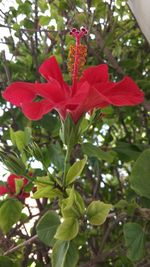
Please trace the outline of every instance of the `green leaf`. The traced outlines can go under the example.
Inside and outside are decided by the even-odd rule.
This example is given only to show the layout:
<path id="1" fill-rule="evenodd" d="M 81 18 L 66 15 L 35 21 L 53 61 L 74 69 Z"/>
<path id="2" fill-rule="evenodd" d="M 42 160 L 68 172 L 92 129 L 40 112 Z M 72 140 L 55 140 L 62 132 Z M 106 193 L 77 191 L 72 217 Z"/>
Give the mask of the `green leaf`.
<path id="1" fill-rule="evenodd" d="M 19 5 L 18 10 L 19 14 L 26 14 L 28 16 L 30 14 L 31 10 L 31 2 L 27 0 L 23 3 L 23 0 Z"/>
<path id="2" fill-rule="evenodd" d="M 150 199 L 150 161 L 149 163 L 150 155 L 150 149 L 147 149 L 142 153 L 135 163 L 132 170 L 130 178 L 131 186 L 131 187 L 135 192 L 141 196 L 145 197 Z"/>
<path id="3" fill-rule="evenodd" d="M 16 267 L 12 260 L 8 257 L 6 256 L 0 256 L 0 267 L 11 267 L 9 266 L 13 267 Z"/>
<path id="4" fill-rule="evenodd" d="M 89 143 L 84 143 L 82 146 L 83 153 L 84 153 L 89 156 L 91 157 L 95 157 L 99 159 L 100 160 L 104 160 L 110 162 L 108 163 L 112 163 L 116 155 L 117 154 L 113 151 L 110 151 L 106 152 L 99 148 Z"/>
<path id="5" fill-rule="evenodd" d="M 126 200 L 122 199 L 120 200 L 115 204 L 115 208 L 119 209 L 123 209 L 127 208 L 129 204 L 128 203 Z"/>
<path id="6" fill-rule="evenodd" d="M 52 190 L 52 186 L 47 185 L 49 186 L 45 187 L 39 189 L 34 193 L 32 197 L 35 199 L 44 198 L 42 197 L 49 198 L 50 194 Z"/>
<path id="7" fill-rule="evenodd" d="M 61 211 L 64 218 L 72 217 L 76 218 L 79 217 L 79 213 L 74 204 L 74 198 L 73 198 L 69 196 L 68 198 L 62 200 Z"/>
<path id="8" fill-rule="evenodd" d="M 40 176 L 38 177 L 37 178 L 35 182 L 36 185 L 38 190 L 44 188 L 48 186 L 51 186 L 52 189 L 53 183 L 52 184 L 49 176 Z"/>
<path id="9" fill-rule="evenodd" d="M 78 210 L 80 215 L 83 215 L 85 211 L 85 206 L 84 201 L 80 194 L 76 191 L 74 189 L 75 199 L 74 200 L 76 209 Z"/>
<path id="10" fill-rule="evenodd" d="M 25 135 L 23 131 L 19 131 L 15 132 L 15 137 L 16 145 L 19 151 L 22 151 L 24 148 L 26 144 Z"/>
<path id="11" fill-rule="evenodd" d="M 43 26 L 48 25 L 51 19 L 50 16 L 40 16 L 39 23 L 39 25 Z"/>
<path id="12" fill-rule="evenodd" d="M 50 185 L 47 186 L 39 189 L 33 194 L 33 198 L 35 199 L 44 198 L 42 197 L 52 199 L 58 196 L 60 196 L 61 198 L 62 194 L 59 189 L 55 188 L 54 188 Z"/>
<path id="13" fill-rule="evenodd" d="M 63 142 L 68 146 L 72 143 L 73 144 L 74 144 L 75 130 L 75 125 L 70 114 L 68 114 L 64 122 L 62 122 L 62 126 L 60 131 L 60 135 Z"/>
<path id="14" fill-rule="evenodd" d="M 75 188 L 71 188 L 66 190 L 69 197 L 65 199 L 62 200 L 61 211 L 64 218 L 72 217 L 76 218 L 80 218 L 80 216 L 84 214 L 85 208 L 84 202 L 82 198 L 78 192 L 73 189 Z"/>
<path id="15" fill-rule="evenodd" d="M 22 158 L 17 157 L 12 154 L 9 154 L 2 156 L 1 159 L 8 169 L 9 171 L 18 175 L 25 175 L 26 173 L 26 167 L 22 160 L 20 159 Z"/>
<path id="16" fill-rule="evenodd" d="M 39 145 L 34 142 L 29 145 L 28 146 L 26 149 L 26 150 L 30 155 L 34 157 L 39 161 L 41 161 L 41 163 L 45 166 L 43 167 L 47 167 L 48 168 L 50 164 L 48 157 L 44 157 L 44 153 L 42 153 L 46 151 L 42 151 L 44 150 L 40 148 L 42 147 L 37 146 Z M 46 164 L 47 163 L 49 164 Z"/>
<path id="17" fill-rule="evenodd" d="M 51 145 L 49 149 L 50 159 L 53 164 L 60 170 L 63 170 L 64 166 L 64 162 L 65 158 L 64 155 L 62 148 L 58 142 L 55 142 L 57 143 Z"/>
<path id="18" fill-rule="evenodd" d="M 60 223 L 60 221 L 59 217 L 56 212 L 52 211 L 49 211 L 41 217 L 36 227 L 37 234 L 40 240 L 44 243 L 49 246 L 52 246 L 54 243 L 54 236 L 58 227 Z"/>
<path id="19" fill-rule="evenodd" d="M 116 147 L 113 149 L 116 153 L 117 151 L 118 156 L 120 160 L 127 161 L 127 162 L 133 160 L 135 160 L 140 156 L 141 152 L 137 145 L 127 143 L 125 142 L 120 142 L 120 141 L 116 143 Z"/>
<path id="20" fill-rule="evenodd" d="M 52 258 L 52 267 L 76 267 L 76 265 L 78 261 L 79 257 L 79 253 L 78 250 L 73 243 L 74 242 L 62 241 L 58 240 L 55 244 L 53 249 Z"/>
<path id="21" fill-rule="evenodd" d="M 0 208 L 0 227 L 5 234 L 10 230 L 13 225 L 14 224 L 19 220 L 21 215 L 21 211 L 23 207 L 20 201 L 19 201 L 15 199 L 11 198 L 12 199 L 8 199 L 5 201 L 4 202 Z"/>
<path id="22" fill-rule="evenodd" d="M 66 178 L 66 183 L 67 185 L 71 184 L 74 180 L 80 176 L 86 163 L 87 159 L 88 158 L 85 158 L 81 160 L 76 162 L 72 165 L 68 171 Z"/>
<path id="23" fill-rule="evenodd" d="M 24 131 L 19 130 L 19 131 L 14 132 L 12 128 L 10 128 L 10 137 L 13 144 L 17 146 L 18 150 L 22 152 L 22 151 L 25 147 L 26 146 L 29 144 L 31 136 L 31 128 L 27 127 L 26 127 Z"/>
<path id="24" fill-rule="evenodd" d="M 73 239 L 78 233 L 79 229 L 79 225 L 78 220 L 72 217 L 68 217 L 70 218 L 65 218 L 62 224 L 59 226 L 55 235 L 55 238 L 61 240 L 68 241 Z"/>
<path id="25" fill-rule="evenodd" d="M 79 259 L 79 253 L 77 248 L 72 241 L 71 243 L 70 241 L 69 246 L 66 256 L 64 267 L 76 267 L 76 265 Z"/>
<path id="26" fill-rule="evenodd" d="M 46 12 L 44 11 L 48 10 L 48 6 L 45 0 L 39 0 L 38 4 L 39 2 L 39 6 L 42 12 Z"/>
<path id="27" fill-rule="evenodd" d="M 52 267 L 65 267 L 65 260 L 66 256 L 69 246 L 69 242 L 67 241 L 62 241 L 58 240 L 55 244 L 53 248 L 52 259 Z"/>
<path id="28" fill-rule="evenodd" d="M 77 142 L 80 135 L 82 131 L 82 127 L 81 126 L 83 118 L 82 116 L 76 124 L 75 124 L 69 112 L 64 122 L 62 122 L 62 126 L 60 132 L 60 136 L 64 144 L 65 143 L 70 150 Z"/>
<path id="29" fill-rule="evenodd" d="M 87 214 L 88 220 L 89 220 L 91 224 L 96 225 L 100 225 L 104 223 L 112 206 L 111 204 L 105 204 L 104 202 L 98 201 L 94 201 L 88 206 L 87 210 Z"/>
<path id="30" fill-rule="evenodd" d="M 141 226 L 137 223 L 126 223 L 123 228 L 124 235 L 125 239 L 125 243 L 127 247 L 127 256 L 131 261 L 135 262 L 140 260 L 144 257 L 145 251 L 145 235 Z"/>
<path id="31" fill-rule="evenodd" d="M 15 144 L 16 146 L 15 136 L 15 132 L 14 131 L 10 126 L 10 138 L 14 146 Z"/>

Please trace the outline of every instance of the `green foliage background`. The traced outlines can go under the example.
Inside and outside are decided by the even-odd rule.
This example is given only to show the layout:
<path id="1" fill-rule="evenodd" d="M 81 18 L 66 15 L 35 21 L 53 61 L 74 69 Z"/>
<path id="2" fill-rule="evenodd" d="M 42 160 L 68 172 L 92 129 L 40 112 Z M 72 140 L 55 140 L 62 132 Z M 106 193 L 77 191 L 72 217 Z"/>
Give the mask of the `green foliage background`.
<path id="1" fill-rule="evenodd" d="M 18 218 L 18 210 L 12 223 L 9 218 L 10 213 L 8 204 L 9 200 L 2 199 L 0 203 L 0 226 L 2 231 L 0 239 L 0 266 L 21 266 L 40 267 L 44 266 L 63 267 L 71 267 L 75 266 L 86 267 L 112 266 L 117 267 L 148 267 L 150 260 L 149 246 L 150 194 L 150 189 L 149 185 L 150 173 L 149 161 L 150 157 L 150 124 L 149 120 L 150 108 L 149 74 L 150 70 L 150 49 L 125 1 L 83 0 L 46 0 L 40 0 L 30 1 L 16 0 L 16 5 L 9 6 L 8 11 L 0 10 L 0 28 L 2 32 L 4 28 L 9 29 L 9 36 L 1 38 L 1 42 L 7 45 L 12 56 L 11 60 L 6 60 L 5 50 L 0 53 L 0 88 L 2 92 L 11 81 L 44 81 L 38 72 L 39 65 L 47 58 L 52 55 L 56 56 L 66 81 L 70 83 L 70 78 L 67 68 L 67 58 L 69 45 L 74 42 L 72 38 L 68 33 L 71 28 L 84 26 L 88 28 L 89 34 L 84 41 L 88 48 L 86 67 L 99 64 L 104 62 L 109 64 L 110 79 L 117 81 L 127 75 L 133 78 L 145 94 L 145 100 L 143 104 L 135 107 L 128 107 L 116 108 L 111 106 L 98 113 L 90 127 L 88 118 L 82 122 L 82 134 L 78 143 L 74 147 L 71 155 L 70 166 L 77 160 L 82 160 L 79 165 L 74 167 L 68 179 L 68 191 L 62 192 L 61 178 L 63 170 L 66 150 L 59 136 L 61 124 L 57 112 L 52 112 L 46 115 L 39 121 L 30 121 L 25 118 L 19 109 L 9 104 L 0 95 L 0 105 L 2 112 L 0 123 L 1 159 L 10 171 L 22 176 L 31 171 L 34 175 L 26 190 L 30 191 L 34 183 L 38 189 L 34 194 L 36 201 L 37 215 L 35 219 L 31 205 L 27 204 L 29 216 L 22 213 Z M 38 234 L 38 238 L 13 252 L 6 252 L 13 247 Z M 32 163 L 36 160 L 41 161 L 43 168 L 32 169 Z M 108 204 L 114 205 L 109 215 Z M 88 157 L 84 168 L 84 155 Z M 10 225 L 4 220 L 4 215 L 8 218 Z M 58 230 L 56 236 L 57 241 L 53 240 L 57 228 Z M 64 217 L 64 222 L 60 225 L 60 218 Z M 87 214 L 83 214 L 87 207 Z M 27 226 L 31 230 L 24 230 Z M 8 210 L 6 215 L 3 210 Z M 2 4 L 7 2 L 2 0 Z M 19 205 L 16 201 L 14 205 Z M 92 203 L 93 207 L 88 205 Z"/>

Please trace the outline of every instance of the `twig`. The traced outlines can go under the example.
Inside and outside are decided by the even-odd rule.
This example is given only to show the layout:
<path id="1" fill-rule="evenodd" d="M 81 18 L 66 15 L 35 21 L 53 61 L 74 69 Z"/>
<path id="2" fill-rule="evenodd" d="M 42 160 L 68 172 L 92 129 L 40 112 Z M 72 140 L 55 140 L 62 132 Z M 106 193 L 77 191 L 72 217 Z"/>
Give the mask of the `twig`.
<path id="1" fill-rule="evenodd" d="M 11 77 L 10 72 L 8 67 L 6 58 L 5 53 L 5 51 L 3 51 L 1 52 L 2 56 L 2 60 L 6 75 L 8 83 L 8 85 L 11 81 Z"/>
<path id="2" fill-rule="evenodd" d="M 38 28 L 38 0 L 35 0 L 35 16 L 34 25 L 36 30 L 35 33 L 35 40 L 34 44 L 33 55 L 35 63 L 36 71 L 36 80 L 40 79 L 39 78 L 38 69 L 38 30 L 37 32 Z"/>
<path id="3" fill-rule="evenodd" d="M 24 246 L 26 246 L 32 243 L 36 240 L 38 236 L 36 235 L 33 236 L 29 239 L 18 245 L 6 251 L 3 255 L 4 256 L 8 255 L 14 252 Z"/>
<path id="4" fill-rule="evenodd" d="M 81 267 L 96 267 L 98 263 L 101 263 L 105 261 L 106 259 L 111 257 L 111 258 L 116 256 L 116 252 L 115 249 L 112 249 L 111 251 L 103 253 L 104 254 L 98 255 L 97 253 L 97 256 L 93 259 L 92 259 L 89 261 L 80 266 Z"/>
<path id="5" fill-rule="evenodd" d="M 27 32 L 31 32 L 29 33 L 34 32 L 32 33 L 36 32 L 40 32 L 53 33 L 58 33 L 58 31 L 54 30 L 49 30 L 38 27 L 37 29 L 33 28 L 33 29 L 26 28 L 22 28 L 18 29 L 18 31 Z M 7 28 L 13 30 L 15 29 L 11 26 L 9 25 L 6 25 L 0 24 L 0 27 L 5 28 Z M 62 30 L 61 32 L 65 34 L 70 31 L 68 30 Z"/>
<path id="6" fill-rule="evenodd" d="M 119 217 L 118 215 L 118 218 L 111 224 L 109 226 L 104 235 L 102 240 L 101 241 L 100 249 L 99 250 L 98 254 L 101 254 L 101 250 L 102 251 L 105 244 L 110 233 L 116 224 L 119 224 L 117 223 L 121 221 L 125 218 L 126 214 L 127 213 L 122 213 L 122 215 L 121 213 Z"/>
<path id="7" fill-rule="evenodd" d="M 98 29 L 94 29 L 96 30 L 94 31 L 98 46 L 102 49 L 100 50 L 103 50 L 109 62 L 116 70 L 118 74 L 124 75 L 124 73 L 122 69 L 118 64 L 116 60 L 113 56 L 110 50 L 106 47 L 105 48 L 105 43 L 101 34 L 99 30 L 98 32 Z"/>

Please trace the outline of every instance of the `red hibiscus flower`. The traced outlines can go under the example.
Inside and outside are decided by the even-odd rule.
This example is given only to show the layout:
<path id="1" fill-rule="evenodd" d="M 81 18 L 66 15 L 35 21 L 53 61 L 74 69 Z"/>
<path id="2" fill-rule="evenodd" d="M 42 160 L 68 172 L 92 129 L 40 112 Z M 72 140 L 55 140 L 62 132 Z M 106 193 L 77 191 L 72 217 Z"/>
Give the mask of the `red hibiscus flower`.
<path id="1" fill-rule="evenodd" d="M 70 32 L 76 39 L 76 45 L 71 47 L 69 68 L 72 76 L 72 86 L 70 86 L 64 82 L 61 71 L 54 56 L 44 61 L 44 62 L 39 69 L 40 74 L 47 80 L 47 83 L 37 83 L 15 82 L 8 86 L 2 96 L 16 106 L 21 107 L 22 111 L 26 117 L 32 120 L 39 120 L 47 113 L 54 109 L 57 110 L 63 120 L 65 119 L 68 113 L 70 113 L 75 123 L 76 123 L 85 112 L 88 112 L 94 108 L 103 108 L 109 105 L 120 106 L 131 106 L 136 105 L 142 102 L 144 98 L 144 94 L 130 77 L 126 77 L 119 82 L 113 82 L 109 81 L 108 68 L 106 64 L 104 64 L 88 68 L 82 72 L 82 68 L 85 62 L 86 49 L 84 45 L 80 44 L 80 38 L 88 32 L 83 28 L 79 31 L 74 29 Z M 36 100 L 40 97 L 40 99 Z"/>
<path id="2" fill-rule="evenodd" d="M 0 185 L 0 196 L 7 194 L 12 197 L 16 197 L 21 200 L 22 200 L 30 196 L 30 194 L 25 192 L 24 193 L 24 188 L 25 186 L 28 182 L 29 181 L 25 178 L 18 176 L 14 174 L 10 174 L 7 179 L 6 185 Z M 16 182 L 15 182 L 17 179 L 22 180 L 22 185 L 19 192 L 16 192 Z"/>

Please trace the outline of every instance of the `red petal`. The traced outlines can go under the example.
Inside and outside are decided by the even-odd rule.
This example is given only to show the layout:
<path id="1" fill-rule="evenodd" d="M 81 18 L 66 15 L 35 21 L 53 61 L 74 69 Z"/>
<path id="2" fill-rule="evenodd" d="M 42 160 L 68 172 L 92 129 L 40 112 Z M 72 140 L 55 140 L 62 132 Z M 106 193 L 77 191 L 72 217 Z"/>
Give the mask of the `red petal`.
<path id="1" fill-rule="evenodd" d="M 15 186 L 15 179 L 20 179 L 20 176 L 18 176 L 14 174 L 10 174 L 8 178 L 7 177 L 7 182 L 8 186 L 10 189 L 11 193 L 15 193 L 15 189 L 16 191 Z"/>
<path id="2" fill-rule="evenodd" d="M 13 83 L 9 86 L 6 89 L 2 94 L 4 98 L 8 101 L 9 101 L 13 104 L 17 106 L 21 106 L 22 103 L 30 102 L 35 98 L 36 94 L 33 83 L 20 82 L 16 82 L 14 83 Z"/>
<path id="3" fill-rule="evenodd" d="M 117 83 L 109 83 L 102 87 L 98 89 L 99 93 L 106 99 L 107 99 L 110 104 L 118 106 L 129 106 L 136 105 L 144 101 L 144 94 L 139 88 L 135 82 L 129 77 L 125 77 L 123 80 Z"/>
<path id="4" fill-rule="evenodd" d="M 89 83 L 86 80 L 85 82 L 79 83 L 77 84 L 77 88 L 76 92 L 68 102 L 69 105 L 73 105 L 74 103 L 74 105 L 81 104 L 83 100 L 84 101 L 87 98 L 89 93 L 90 87 Z"/>
<path id="5" fill-rule="evenodd" d="M 60 103 L 62 104 L 58 105 L 57 105 L 56 109 L 60 115 L 60 116 L 63 120 L 65 119 L 68 112 L 72 112 L 72 111 L 77 109 L 77 107 L 83 103 L 84 103 L 85 99 L 86 99 L 89 92 L 89 88 L 90 88 L 89 84 L 86 82 L 80 82 L 82 83 L 78 83 L 77 88 L 75 93 L 72 97 L 70 96 L 69 95 L 66 101 Z"/>
<path id="6" fill-rule="evenodd" d="M 73 98 L 74 102 L 70 103 L 73 104 L 75 101 L 76 99 L 77 103 L 78 104 L 74 105 L 67 106 L 68 110 L 71 114 L 74 121 L 75 122 L 79 121 L 78 120 L 82 115 L 82 114 L 91 110 L 94 108 L 101 107 L 105 107 L 110 104 L 102 98 L 95 88 L 91 86 L 86 82 L 79 88 L 78 87 L 78 92 L 75 94 Z"/>
<path id="7" fill-rule="evenodd" d="M 28 184 L 29 181 L 27 180 L 29 179 L 23 178 L 23 184 L 24 186 Z"/>
<path id="8" fill-rule="evenodd" d="M 44 63 L 40 66 L 39 71 L 42 76 L 48 81 L 51 81 L 51 79 L 55 79 L 56 80 L 61 84 L 63 83 L 63 79 L 61 71 L 55 57 L 53 56 L 51 57 L 43 62 Z"/>
<path id="9" fill-rule="evenodd" d="M 33 120 L 38 120 L 42 118 L 44 114 L 48 113 L 49 112 L 53 109 L 53 105 L 46 100 L 42 100 L 39 102 L 35 102 L 27 103 L 23 105 L 22 106 L 22 110 L 25 116 L 30 119 Z"/>
<path id="10" fill-rule="evenodd" d="M 64 100 L 65 96 L 64 95 L 64 87 L 61 87 L 59 83 L 57 81 L 53 80 L 52 82 L 46 83 L 38 83 L 34 84 L 34 89 L 35 87 L 36 94 L 44 98 L 46 98 L 52 103 L 56 103 Z"/>
<path id="11" fill-rule="evenodd" d="M 82 79 L 86 80 L 91 84 L 99 83 L 108 81 L 108 66 L 105 64 L 101 64 L 101 65 L 90 67 L 86 69 L 83 73 L 83 78 L 82 76 L 81 81 Z"/>
<path id="12" fill-rule="evenodd" d="M 6 186 L 0 186 L 0 196 L 4 195 L 4 194 L 8 193 L 8 190 Z"/>

